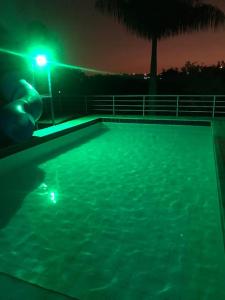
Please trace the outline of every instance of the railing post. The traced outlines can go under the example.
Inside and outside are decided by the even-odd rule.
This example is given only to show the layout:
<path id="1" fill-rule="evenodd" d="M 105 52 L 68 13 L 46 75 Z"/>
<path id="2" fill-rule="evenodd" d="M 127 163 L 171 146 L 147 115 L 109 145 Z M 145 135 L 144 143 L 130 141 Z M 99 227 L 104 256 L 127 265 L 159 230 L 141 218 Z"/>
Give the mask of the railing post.
<path id="1" fill-rule="evenodd" d="M 48 71 L 47 75 L 48 79 L 48 96 L 50 100 L 50 105 L 51 115 L 52 121 L 52 125 L 55 125 L 55 114 L 53 101 L 52 92 L 51 74 L 50 66 L 49 68 L 48 66 Z"/>
<path id="2" fill-rule="evenodd" d="M 176 117 L 178 117 L 179 113 L 179 95 L 177 95 L 176 100 Z"/>
<path id="3" fill-rule="evenodd" d="M 87 100 L 87 96 L 84 97 L 85 102 L 85 106 L 86 114 L 88 113 L 88 107 Z"/>
<path id="4" fill-rule="evenodd" d="M 113 94 L 113 115 L 115 115 L 115 96 Z"/>
<path id="5" fill-rule="evenodd" d="M 143 95 L 143 116 L 145 116 L 145 95 Z"/>
<path id="6" fill-rule="evenodd" d="M 212 118 L 214 118 L 215 112 L 216 96 L 214 94 L 213 99 L 213 105 Z"/>

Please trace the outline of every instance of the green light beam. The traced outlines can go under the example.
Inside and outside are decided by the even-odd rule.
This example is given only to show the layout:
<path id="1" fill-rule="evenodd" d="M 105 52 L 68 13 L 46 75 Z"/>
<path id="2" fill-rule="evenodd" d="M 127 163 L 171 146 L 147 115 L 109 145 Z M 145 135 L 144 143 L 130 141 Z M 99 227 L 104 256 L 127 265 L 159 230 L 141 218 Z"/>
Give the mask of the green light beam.
<path id="1" fill-rule="evenodd" d="M 94 69 L 90 68 L 83 67 L 81 66 L 77 66 L 66 64 L 56 62 L 52 61 L 49 61 L 50 64 L 60 67 L 65 68 L 76 70 L 80 70 L 88 72 L 100 73 L 105 74 L 115 74 L 115 73 L 99 70 Z"/>
<path id="2" fill-rule="evenodd" d="M 0 48 L 0 52 L 9 54 L 22 57 L 26 58 L 29 56 L 21 53 L 6 49 L 2 48 Z"/>
<path id="3" fill-rule="evenodd" d="M 108 74 L 116 74 L 116 73 L 104 71 L 80 66 L 76 66 L 68 64 L 65 64 L 53 61 L 49 61 L 49 64 L 59 67 L 76 70 L 80 70 L 82 71 L 95 73 Z M 17 56 L 25 58 L 28 58 L 32 60 L 36 60 L 34 59 L 36 58 L 30 55 L 29 55 L 14 51 L 2 48 L 0 48 L 0 52 Z"/>

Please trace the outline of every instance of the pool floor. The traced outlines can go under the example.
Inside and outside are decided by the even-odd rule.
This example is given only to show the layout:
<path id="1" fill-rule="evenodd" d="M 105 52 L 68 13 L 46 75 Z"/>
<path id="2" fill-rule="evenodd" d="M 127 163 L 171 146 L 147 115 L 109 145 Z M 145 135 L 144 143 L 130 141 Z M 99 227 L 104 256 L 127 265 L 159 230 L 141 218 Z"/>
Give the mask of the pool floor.
<path id="1" fill-rule="evenodd" d="M 225 300 L 225 260 L 222 236 L 211 128 L 206 126 L 189 126 L 100 123 L 93 125 L 101 134 L 77 144 L 61 145 L 59 140 L 60 151 L 32 162 L 1 179 L 1 201 L 0 258 L 0 271 L 4 272 L 25 280 L 79 299 L 114 299 L 131 300 L 135 299 L 174 300 Z M 70 135 L 72 140 L 77 138 L 75 133 Z"/>

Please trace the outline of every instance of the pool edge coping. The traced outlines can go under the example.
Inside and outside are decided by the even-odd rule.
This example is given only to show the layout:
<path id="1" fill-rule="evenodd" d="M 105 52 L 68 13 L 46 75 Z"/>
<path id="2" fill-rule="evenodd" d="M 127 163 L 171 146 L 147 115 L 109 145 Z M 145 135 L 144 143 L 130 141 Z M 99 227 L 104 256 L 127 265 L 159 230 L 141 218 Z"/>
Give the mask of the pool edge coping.
<path id="1" fill-rule="evenodd" d="M 221 227 L 223 239 L 224 253 L 225 251 L 225 188 L 223 182 L 223 176 L 225 179 L 225 175 L 224 173 L 225 169 L 225 165 L 222 158 L 223 157 L 219 148 L 219 142 L 216 141 L 215 124 L 213 121 L 211 125 L 212 135 L 213 153 L 215 165 L 216 176 L 217 188 L 220 212 L 220 217 Z"/>
<path id="2" fill-rule="evenodd" d="M 102 116 L 93 117 L 89 120 L 87 120 L 81 123 L 75 124 L 70 127 L 47 134 L 43 136 L 34 136 L 29 140 L 20 144 L 13 145 L 0 149 L 0 160 L 6 157 L 14 154 L 18 152 L 23 151 L 54 139 L 59 137 L 73 132 L 84 128 L 97 123 L 103 122 L 126 123 L 152 124 L 173 125 L 181 125 L 208 126 L 212 126 L 212 120 L 202 120 L 174 119 L 170 119 L 150 118 L 152 119 L 140 118 L 122 117 L 122 118 L 115 116 L 116 117 L 108 116 L 110 117 Z M 81 120 L 82 118 L 76 119 Z"/>

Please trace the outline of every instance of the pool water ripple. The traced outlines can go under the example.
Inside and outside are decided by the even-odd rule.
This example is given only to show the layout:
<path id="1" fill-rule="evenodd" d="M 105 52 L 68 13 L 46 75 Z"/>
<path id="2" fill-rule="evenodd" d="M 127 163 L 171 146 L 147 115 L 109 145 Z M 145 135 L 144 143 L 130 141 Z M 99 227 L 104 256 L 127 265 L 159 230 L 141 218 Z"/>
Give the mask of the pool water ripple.
<path id="1" fill-rule="evenodd" d="M 108 123 L 92 125 L 107 128 L 106 133 L 38 165 L 45 173 L 44 181 L 26 195 L 21 207 L 5 228 L 0 231 L 0 269 L 21 278 L 81 299 L 165 300 L 163 299 L 184 300 L 224 300 L 225 263 L 220 225 L 218 200 L 211 134 L 210 128 L 204 127 L 127 124 L 113 124 Z"/>

